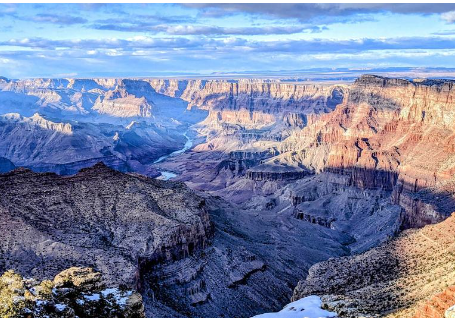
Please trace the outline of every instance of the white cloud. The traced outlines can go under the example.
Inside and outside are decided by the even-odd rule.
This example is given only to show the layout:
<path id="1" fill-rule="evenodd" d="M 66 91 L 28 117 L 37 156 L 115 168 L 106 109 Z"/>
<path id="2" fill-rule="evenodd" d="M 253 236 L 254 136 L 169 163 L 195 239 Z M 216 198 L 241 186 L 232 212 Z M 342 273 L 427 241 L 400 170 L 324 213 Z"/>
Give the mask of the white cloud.
<path id="1" fill-rule="evenodd" d="M 446 12 L 441 15 L 441 18 L 449 23 L 451 23 L 455 22 L 455 11 L 448 11 L 450 12 Z"/>

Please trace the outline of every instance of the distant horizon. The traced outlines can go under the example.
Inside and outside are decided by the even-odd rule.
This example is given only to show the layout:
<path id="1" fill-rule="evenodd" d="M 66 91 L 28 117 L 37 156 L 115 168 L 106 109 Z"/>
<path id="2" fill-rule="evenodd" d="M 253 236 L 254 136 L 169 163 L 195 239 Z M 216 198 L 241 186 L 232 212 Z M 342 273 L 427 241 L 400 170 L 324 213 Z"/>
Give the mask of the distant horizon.
<path id="1" fill-rule="evenodd" d="M 441 67 L 389 67 L 385 68 L 314 68 L 295 70 L 264 70 L 237 72 L 214 72 L 210 74 L 199 73 L 190 73 L 166 72 L 137 75 L 129 75 L 116 72 L 95 74 L 79 75 L 64 74 L 55 76 L 28 76 L 12 78 L 0 73 L 0 77 L 9 80 L 38 79 L 94 79 L 99 78 L 122 79 L 138 79 L 145 78 L 168 79 L 196 79 L 231 80 L 252 79 L 302 81 L 300 82 L 311 81 L 344 81 L 349 82 L 353 81 L 360 76 L 366 74 L 395 78 L 416 79 L 414 78 L 441 79 L 455 79 L 455 68 Z"/>

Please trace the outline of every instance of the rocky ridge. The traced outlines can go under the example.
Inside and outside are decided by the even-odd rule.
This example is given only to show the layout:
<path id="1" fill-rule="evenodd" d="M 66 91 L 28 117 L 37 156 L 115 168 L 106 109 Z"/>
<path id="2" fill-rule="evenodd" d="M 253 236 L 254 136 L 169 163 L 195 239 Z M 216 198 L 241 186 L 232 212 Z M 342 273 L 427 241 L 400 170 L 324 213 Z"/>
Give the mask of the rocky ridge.
<path id="1" fill-rule="evenodd" d="M 47 318 L 70 318 L 109 317 L 144 317 L 144 308 L 141 295 L 133 290 L 115 288 L 108 288 L 103 284 L 101 274 L 90 268 L 79 268 L 73 267 L 57 274 L 53 280 L 45 280 L 41 281 L 31 278 L 25 278 L 11 270 L 4 273 L 0 278 L 0 317 L 26 318 L 30 317 Z"/>
<path id="2" fill-rule="evenodd" d="M 147 261 L 172 260 L 188 255 L 196 248 L 205 248 L 212 233 L 212 228 L 203 199 L 197 196 L 182 184 L 152 180 L 145 177 L 122 174 L 109 168 L 102 164 L 98 164 L 73 176 L 63 177 L 50 173 L 36 173 L 20 168 L 6 174 L 0 175 L 0 187 L 2 195 L 0 202 L 1 253 L 0 270 L 14 269 L 25 276 L 31 276 L 39 279 L 51 277 L 61 270 L 73 266 L 92 266 L 103 273 L 106 283 L 110 285 L 124 284 L 133 287 L 138 286 L 142 263 Z"/>
<path id="3" fill-rule="evenodd" d="M 328 260 L 317 264 L 311 267 L 307 278 L 299 283 L 294 292 L 292 300 L 297 300 L 308 295 L 321 295 L 324 307 L 335 312 L 342 317 L 382 317 L 387 316 L 394 317 L 435 316 L 442 317 L 446 308 L 432 312 L 432 304 L 438 300 L 432 297 L 436 296 L 451 286 L 455 286 L 453 265 L 455 257 L 453 252 L 455 241 L 454 231 L 455 225 L 455 215 L 438 224 L 430 225 L 418 230 L 409 230 L 402 233 L 395 239 L 359 255 Z M 455 303 L 453 295 L 447 295 L 448 290 L 445 295 L 449 300 L 445 302 L 447 308 Z"/>

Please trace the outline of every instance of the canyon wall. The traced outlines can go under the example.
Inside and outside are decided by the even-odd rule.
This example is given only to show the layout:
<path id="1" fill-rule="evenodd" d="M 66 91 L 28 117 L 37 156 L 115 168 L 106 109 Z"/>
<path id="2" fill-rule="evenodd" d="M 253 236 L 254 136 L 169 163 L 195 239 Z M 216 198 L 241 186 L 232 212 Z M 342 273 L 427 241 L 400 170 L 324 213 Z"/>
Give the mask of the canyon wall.
<path id="1" fill-rule="evenodd" d="M 419 230 L 410 230 L 403 233 L 397 238 L 362 254 L 330 260 L 316 264 L 309 271 L 308 277 L 300 282 L 294 291 L 293 300 L 297 300 L 303 297 L 314 294 L 322 296 L 323 307 L 335 312 L 341 317 L 409 317 L 430 316 L 443 317 L 446 308 L 455 304 L 455 299 L 448 289 L 455 284 L 453 265 L 454 261 L 453 250 L 455 240 L 453 234 L 455 219 L 453 215 L 441 223 L 425 227 Z M 434 303 L 445 303 L 445 310 Z M 444 292 L 446 301 L 439 300 Z"/>
<path id="2" fill-rule="evenodd" d="M 139 175 L 133 176 L 114 171 L 103 164 L 98 164 L 70 177 L 64 177 L 49 173 L 35 173 L 23 168 L 0 175 L 0 187 L 2 195 L 0 202 L 1 253 L 0 273 L 13 268 L 25 276 L 32 276 L 39 279 L 51 277 L 63 269 L 73 266 L 91 266 L 103 272 L 106 283 L 113 285 L 125 284 L 131 287 L 138 285 L 142 262 L 170 261 L 189 255 L 196 249 L 205 247 L 213 232 L 204 200 L 196 195 L 181 183 L 152 180 Z"/>
<path id="3" fill-rule="evenodd" d="M 452 81 L 440 81 L 412 82 L 406 80 L 388 79 L 372 76 L 363 76 L 351 86 L 345 102 L 339 105 L 334 112 L 319 116 L 300 131 L 295 131 L 282 143 L 277 160 L 285 164 L 297 163 L 311 169 L 316 173 L 325 171 L 349 176 L 351 185 L 361 188 L 376 188 L 393 191 L 393 202 L 403 207 L 406 213 L 404 227 L 418 227 L 439 221 L 450 214 L 454 208 L 450 195 L 453 191 L 452 183 L 455 164 L 451 151 L 455 138 L 453 130 L 455 109 L 453 108 L 455 92 Z"/>

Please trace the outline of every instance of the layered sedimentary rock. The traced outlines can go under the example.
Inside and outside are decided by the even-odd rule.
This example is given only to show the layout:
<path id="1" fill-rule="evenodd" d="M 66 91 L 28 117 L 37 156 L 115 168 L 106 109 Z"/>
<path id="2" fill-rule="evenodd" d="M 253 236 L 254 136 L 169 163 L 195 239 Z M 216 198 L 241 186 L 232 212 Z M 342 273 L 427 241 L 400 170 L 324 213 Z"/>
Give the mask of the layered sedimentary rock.
<path id="1" fill-rule="evenodd" d="M 425 227 L 419 230 L 411 230 L 404 232 L 394 239 L 378 247 L 359 255 L 328 260 L 317 264 L 312 267 L 306 280 L 300 282 L 294 291 L 293 300 L 314 294 L 321 296 L 325 307 L 336 312 L 340 316 L 354 317 L 363 316 L 388 316 L 410 317 L 417 315 L 430 315 L 431 305 L 436 301 L 434 297 L 455 284 L 453 265 L 455 261 L 453 250 L 455 242 L 454 232 L 455 222 L 453 215 L 441 223 Z M 442 310 L 435 312 L 439 318 L 443 316 Z M 453 305 L 453 294 L 451 300 Z"/>
<path id="2" fill-rule="evenodd" d="M 148 81 L 136 79 L 40 79 L 12 80 L 4 79 L 0 85 L 0 105 L 1 123 L 0 156 L 5 157 L 21 166 L 25 166 L 41 171 L 51 171 L 64 174 L 72 174 L 99 161 L 103 161 L 112 167 L 124 171 L 133 171 L 152 176 L 159 176 L 158 171 L 150 167 L 154 160 L 181 148 L 186 140 L 182 133 L 188 130 L 188 126 L 202 120 L 207 113 L 203 110 L 187 110 L 188 102 L 156 92 Z"/>
<path id="3" fill-rule="evenodd" d="M 209 204 L 180 183 L 160 181 L 114 171 L 100 164 L 69 177 L 63 177 L 50 173 L 35 173 L 21 168 L 0 176 L 1 253 L 0 270 L 14 269 L 27 277 L 31 276 L 40 280 L 52 277 L 62 269 L 73 266 L 92 267 L 102 272 L 105 284 L 110 287 L 119 285 L 136 286 L 144 296 L 145 307 L 147 316 L 251 316 L 258 313 L 281 308 L 293 291 L 289 283 L 295 283 L 313 263 L 335 256 L 347 254 L 350 237 L 340 232 L 327 233 L 325 228 L 315 229 L 303 223 L 291 227 L 295 219 L 290 215 L 277 222 L 275 212 L 270 211 L 259 217 L 215 198 L 209 198 Z M 213 230 L 208 216 L 209 212 L 214 220 L 216 231 L 212 237 Z M 104 299 L 105 293 L 93 292 Z M 64 303 L 73 306 L 74 300 Z M 276 230 L 277 223 L 283 226 Z M 54 301 L 50 305 L 60 304 Z"/>
<path id="4" fill-rule="evenodd" d="M 73 174 L 82 168 L 91 166 L 102 160 L 107 164 L 122 171 L 133 171 L 156 176 L 156 171 L 146 166 L 163 155 L 174 151 L 184 144 L 184 138 L 175 130 L 165 130 L 154 125 L 141 122 L 132 122 L 127 126 L 108 124 L 94 124 L 74 121 L 68 122 L 57 122 L 37 114 L 30 117 L 24 117 L 18 114 L 8 114 L 0 116 L 0 156 L 7 158 L 17 165 L 30 167 L 39 171 L 52 171 L 63 174 Z"/>
<path id="5" fill-rule="evenodd" d="M 100 92 L 109 88 L 113 84 L 105 86 L 101 85 L 95 80 L 89 79 L 30 79 L 24 80 L 10 81 L 1 88 L 0 97 L 1 104 L 0 109 L 2 111 L 5 105 L 9 108 L 14 107 L 9 102 L 15 101 L 22 105 L 21 111 L 25 111 L 32 108 L 32 112 L 38 112 L 39 110 L 46 109 L 51 113 L 60 112 L 72 114 L 87 114 L 94 103 Z M 6 112 L 18 111 L 20 110 L 10 110 Z M 23 114 L 28 116 L 28 113 Z"/>
<path id="6" fill-rule="evenodd" d="M 143 293 L 147 315 L 157 317 L 231 317 L 238 316 L 249 317 L 260 313 L 280 310 L 287 303 L 292 292 L 292 284 L 314 263 L 331 257 L 349 254 L 348 244 L 354 240 L 344 233 L 306 223 L 296 219 L 288 212 L 277 217 L 277 211 L 249 211 L 233 205 L 217 197 L 208 197 L 207 206 L 215 227 L 215 234 L 210 246 L 202 250 L 196 250 L 192 255 L 173 262 L 167 262 L 151 265 L 146 269 L 149 271 L 143 282 Z"/>
<path id="7" fill-rule="evenodd" d="M 39 278 L 51 277 L 64 268 L 72 266 L 92 266 L 103 273 L 108 284 L 123 284 L 134 286 L 138 280 L 141 263 L 162 260 L 167 261 L 188 255 L 192 250 L 205 246 L 212 232 L 210 223 L 203 199 L 197 196 L 182 184 L 153 180 L 140 176 L 128 175 L 112 170 L 101 163 L 93 167 L 82 171 L 76 175 L 68 177 L 59 176 L 52 173 L 35 173 L 25 169 L 19 169 L 0 176 L 0 188 L 2 195 L 0 202 L 1 253 L 0 270 L 14 269 L 24 275 Z"/>
<path id="8" fill-rule="evenodd" d="M 437 294 L 430 299 L 423 302 L 418 305 L 413 315 L 414 318 L 454 318 L 454 310 L 453 306 L 455 305 L 455 286 L 451 286 L 444 290 L 444 291 Z"/>
<path id="9" fill-rule="evenodd" d="M 281 144 L 280 155 L 277 160 L 284 163 L 298 163 L 319 172 L 326 171 L 349 176 L 351 185 L 364 189 L 375 188 L 393 191 L 392 200 L 406 211 L 404 227 L 417 227 L 440 221 L 454 210 L 449 204 L 454 202 L 449 195 L 453 192 L 449 184 L 453 176 L 452 170 L 455 164 L 449 150 L 453 144 L 453 83 L 449 81 L 418 82 L 369 76 L 363 76 L 351 86 L 344 103 L 340 104 L 334 112 L 311 119 L 306 127 L 300 131 L 295 131 Z"/>
<path id="10" fill-rule="evenodd" d="M 146 82 L 136 81 L 132 84 L 130 80 L 123 80 L 118 84 L 114 90 L 107 91 L 103 97 L 99 96 L 91 109 L 101 114 L 107 114 L 113 116 L 124 118 L 133 117 L 151 117 L 154 106 L 152 101 L 145 97 L 151 94 L 151 89 Z M 137 92 L 141 92 L 143 93 L 136 96 Z"/>
<path id="11" fill-rule="evenodd" d="M 183 174 L 179 178 L 195 188 L 210 191 L 236 202 L 257 208 L 269 206 L 270 198 L 277 203 L 291 202 L 293 206 L 303 202 L 309 202 L 295 212 L 296 217 L 320 218 L 327 221 L 349 219 L 353 212 L 352 200 L 343 201 L 342 208 L 331 208 L 316 199 L 302 199 L 312 193 L 313 183 L 305 184 L 313 173 L 329 191 L 322 194 L 318 192 L 317 197 L 335 198 L 349 191 L 358 195 L 353 198 L 363 199 L 363 193 L 369 190 L 380 190 L 368 211 L 373 219 L 382 220 L 386 216 L 390 219 L 387 227 L 377 229 L 389 230 L 386 238 L 397 232 L 396 225 L 400 228 L 418 227 L 443 220 L 455 209 L 451 184 L 453 163 L 450 148 L 453 133 L 451 124 L 452 114 L 452 81 L 416 82 L 370 76 L 363 76 L 352 85 L 343 87 L 343 99 L 339 99 L 334 111 L 317 114 L 302 101 L 300 112 L 306 116 L 304 125 L 282 130 L 280 139 L 273 138 L 276 131 L 285 127 L 278 121 L 266 129 L 252 129 L 236 120 L 229 124 L 221 118 L 212 119 L 208 117 L 198 131 L 206 135 L 206 142 L 194 147 L 195 152 L 167 165 Z M 209 85 L 211 93 L 230 91 L 233 97 L 243 96 L 236 83 L 228 84 L 222 82 Z M 223 98 L 220 109 L 235 113 L 237 107 L 240 115 L 245 103 L 234 104 Z M 255 159 L 233 160 L 231 155 L 243 152 L 258 155 Z M 330 178 L 322 172 L 340 177 L 340 182 Z M 277 88 L 278 84 L 264 84 L 263 88 Z M 287 189 L 293 189 L 293 196 L 284 195 Z M 261 106 L 253 103 L 253 110 L 259 110 Z M 252 83 L 250 88 L 253 95 L 257 94 Z M 289 173 L 278 175 L 278 171 L 286 171 L 288 167 Z M 200 87 L 205 90 L 207 83 L 201 83 Z M 337 211 L 345 212 L 337 218 Z M 332 93 L 338 89 L 331 87 Z M 212 110 L 218 110 L 214 104 Z M 338 228 L 347 229 L 338 224 Z"/>
<path id="12" fill-rule="evenodd" d="M 289 181 L 302 178 L 310 174 L 308 171 L 300 168 L 291 167 L 283 166 L 274 166 L 258 165 L 251 169 L 247 170 L 246 174 L 246 178 L 256 181 L 271 181 L 282 180 Z"/>

